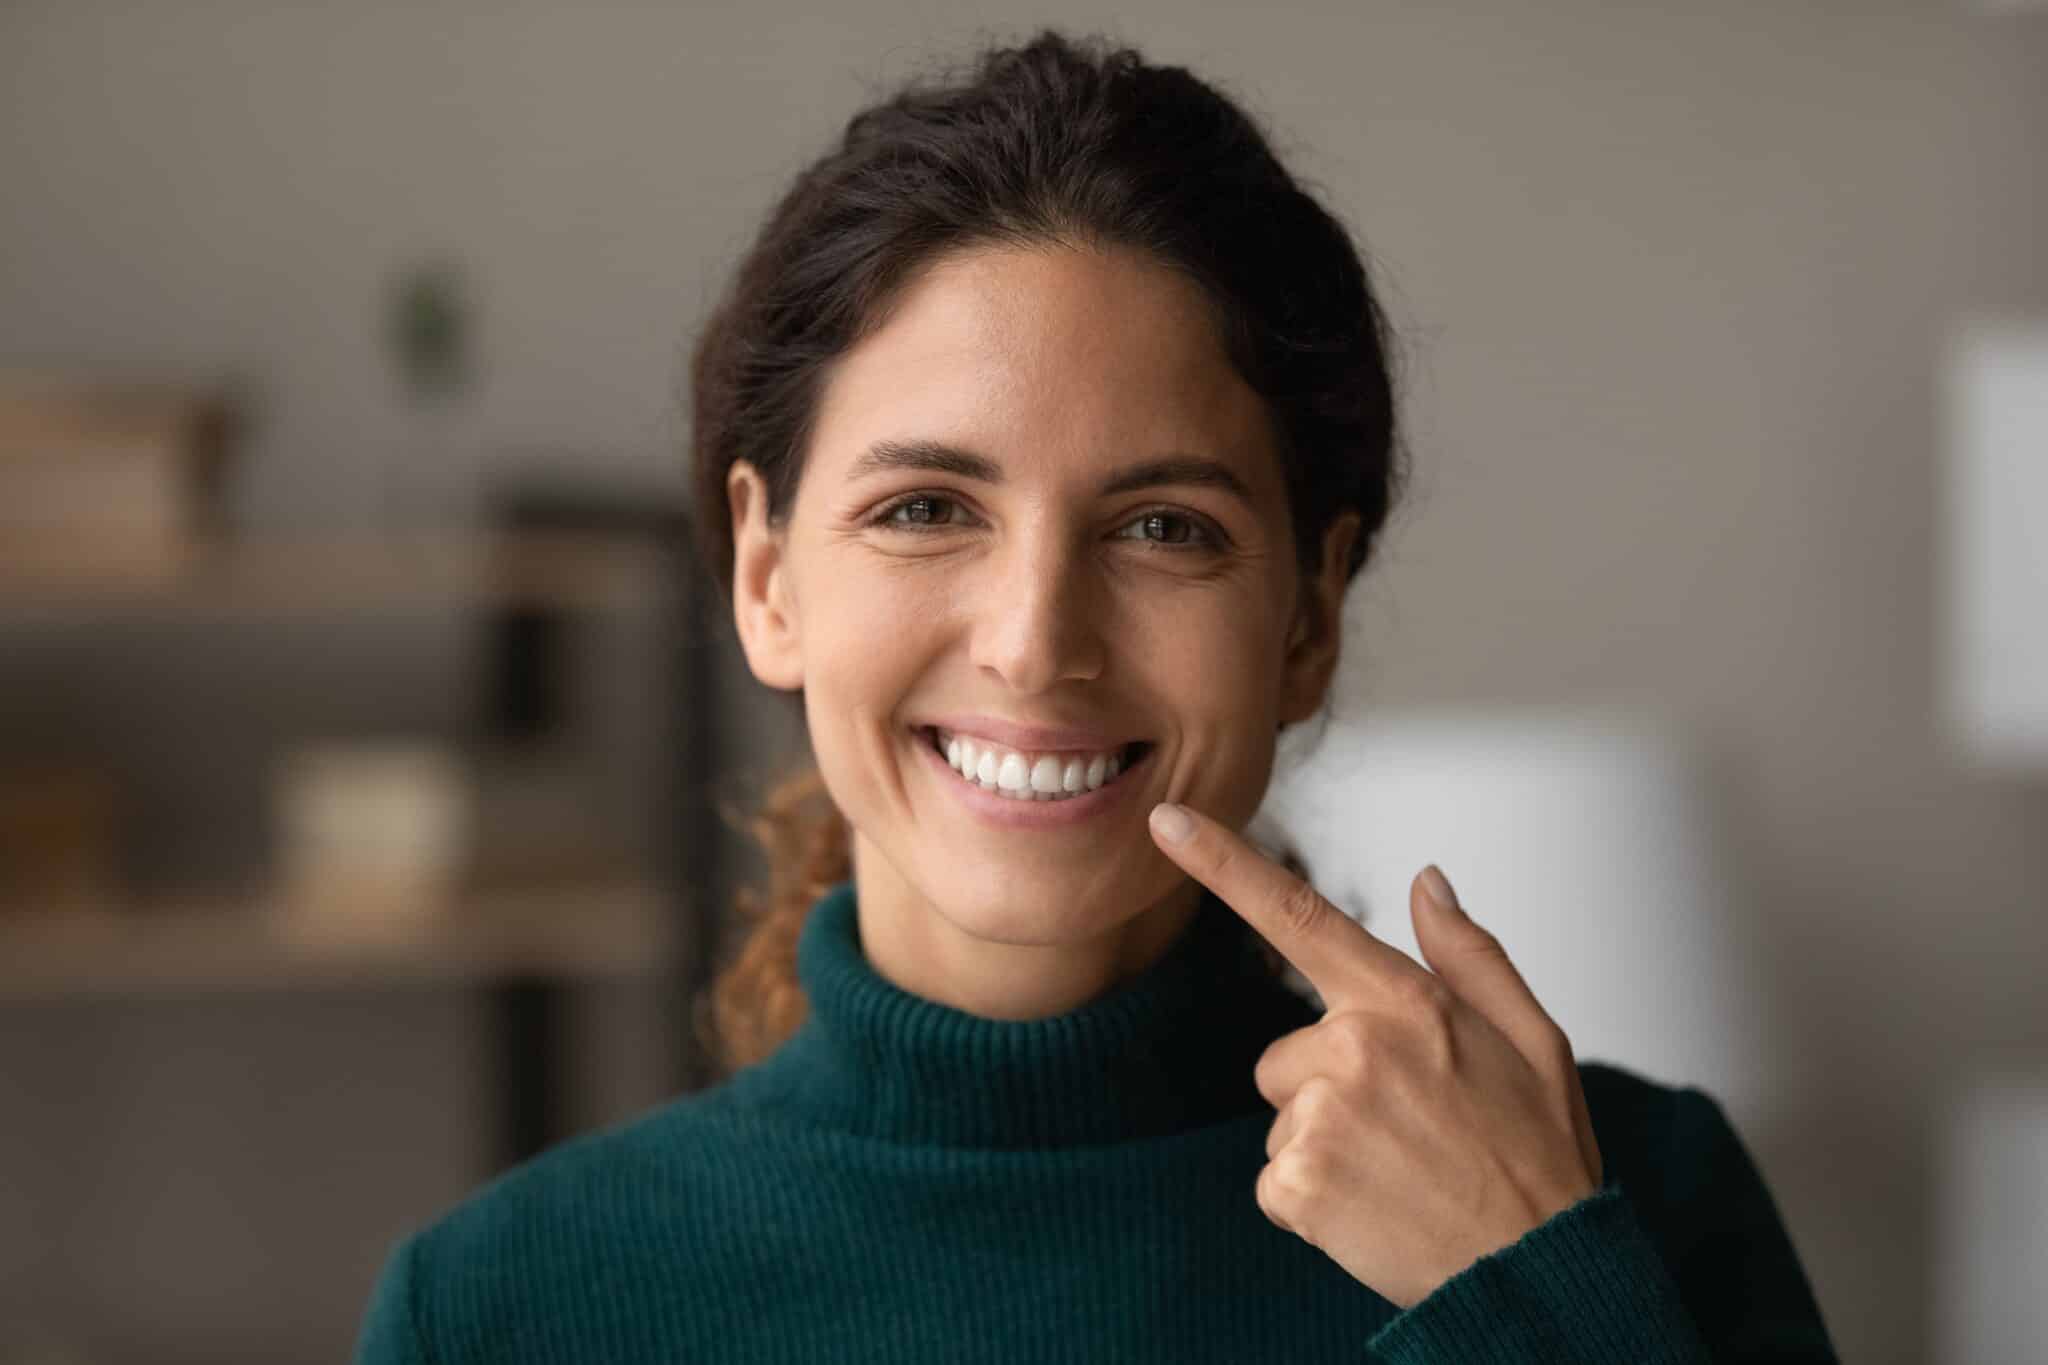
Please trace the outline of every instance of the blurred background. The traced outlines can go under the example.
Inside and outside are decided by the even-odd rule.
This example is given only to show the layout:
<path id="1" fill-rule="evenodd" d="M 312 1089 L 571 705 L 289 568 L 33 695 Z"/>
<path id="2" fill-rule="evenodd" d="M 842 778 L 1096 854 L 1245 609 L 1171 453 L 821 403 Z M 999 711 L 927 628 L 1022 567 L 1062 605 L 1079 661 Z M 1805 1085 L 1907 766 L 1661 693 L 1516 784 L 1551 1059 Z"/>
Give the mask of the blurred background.
<path id="1" fill-rule="evenodd" d="M 391 1241 L 523 1157 L 704 1083 L 686 1025 L 751 853 L 718 820 L 803 752 L 790 711 L 747 679 L 694 572 L 683 517 L 684 361 L 696 328 L 770 202 L 858 108 L 930 64 L 1046 24 L 1119 37 L 1236 93 L 1364 243 L 1401 341 L 1415 487 L 1354 595 L 1334 723 L 1277 778 L 1269 810 L 1334 896 L 1408 951 L 1405 879 L 1438 859 L 1572 1035 L 1580 1053 L 1721 1097 L 1776 1194 L 1839 1348 L 1852 1361 L 2025 1360 L 2048 1332 L 2048 627 L 2048 6 L 2022 3 L 1391 3 L 1090 6 L 893 3 L 300 5 L 16 0 L 0 8 L 0 1303 L 0 1363 L 342 1360 Z"/>

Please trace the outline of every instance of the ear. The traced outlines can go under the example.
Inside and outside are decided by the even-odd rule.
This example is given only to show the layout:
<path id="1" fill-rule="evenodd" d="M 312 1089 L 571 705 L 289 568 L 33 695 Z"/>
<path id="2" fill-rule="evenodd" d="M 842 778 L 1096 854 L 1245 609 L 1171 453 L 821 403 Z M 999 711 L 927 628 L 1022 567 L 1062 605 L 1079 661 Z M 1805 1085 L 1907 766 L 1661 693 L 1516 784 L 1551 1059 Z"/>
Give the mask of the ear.
<path id="1" fill-rule="evenodd" d="M 792 691 L 802 687 L 802 659 L 796 605 L 790 589 L 784 529 L 771 526 L 768 519 L 768 488 L 758 471 L 747 461 L 739 460 L 731 467 L 726 485 L 734 544 L 733 607 L 736 629 L 750 670 L 765 686 Z"/>
<path id="2" fill-rule="evenodd" d="M 1335 671 L 1341 640 L 1344 593 L 1348 582 L 1347 563 L 1360 522 L 1356 511 L 1346 511 L 1335 518 L 1325 532 L 1319 567 L 1315 573 L 1304 575 L 1293 625 L 1289 635 L 1282 690 L 1282 725 L 1290 725 L 1309 718 L 1320 706 Z"/>

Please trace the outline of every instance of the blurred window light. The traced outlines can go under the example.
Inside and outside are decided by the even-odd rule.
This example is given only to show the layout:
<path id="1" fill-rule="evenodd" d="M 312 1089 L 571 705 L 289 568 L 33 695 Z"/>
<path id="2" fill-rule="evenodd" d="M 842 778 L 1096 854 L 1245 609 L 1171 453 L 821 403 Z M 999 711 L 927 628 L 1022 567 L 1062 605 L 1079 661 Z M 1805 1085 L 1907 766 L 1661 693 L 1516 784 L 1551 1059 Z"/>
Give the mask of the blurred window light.
<path id="1" fill-rule="evenodd" d="M 2048 774 L 2048 324 L 1978 321 L 1957 330 L 1945 357 L 1944 501 L 1939 529 L 1937 665 L 1940 720 L 1947 746 L 1973 770 L 2014 774 Z"/>
<path id="2" fill-rule="evenodd" d="M 1940 1361 L 1975 1364 L 2037 1359 L 2048 1330 L 2048 1226 L 2048 1075 L 2023 1066 L 1991 1065 L 1966 1073 L 1951 1084 L 1938 1139 L 1935 1311 Z"/>

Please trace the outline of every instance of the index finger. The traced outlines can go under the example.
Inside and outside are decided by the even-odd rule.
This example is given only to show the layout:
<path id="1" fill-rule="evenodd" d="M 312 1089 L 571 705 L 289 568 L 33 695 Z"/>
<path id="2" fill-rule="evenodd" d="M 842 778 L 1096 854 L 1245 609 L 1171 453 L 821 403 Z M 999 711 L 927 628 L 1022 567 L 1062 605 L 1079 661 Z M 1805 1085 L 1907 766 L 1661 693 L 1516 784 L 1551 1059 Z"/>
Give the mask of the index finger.
<path id="1" fill-rule="evenodd" d="M 1306 882 L 1268 858 L 1226 826 L 1184 805 L 1161 803 L 1151 812 L 1150 827 L 1159 849 L 1243 918 L 1312 984 L 1327 1005 L 1358 1002 L 1373 991 L 1406 977 L 1427 972 L 1402 952 L 1385 943 L 1343 913 Z M 1185 832 L 1178 832 L 1180 819 L 1186 820 Z"/>

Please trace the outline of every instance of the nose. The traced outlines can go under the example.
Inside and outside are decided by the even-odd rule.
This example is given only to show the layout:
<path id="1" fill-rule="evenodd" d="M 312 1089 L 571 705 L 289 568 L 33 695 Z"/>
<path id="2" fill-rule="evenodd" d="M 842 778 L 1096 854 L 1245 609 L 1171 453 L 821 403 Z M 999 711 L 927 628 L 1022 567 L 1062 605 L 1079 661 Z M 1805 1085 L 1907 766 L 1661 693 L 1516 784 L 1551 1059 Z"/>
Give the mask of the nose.
<path id="1" fill-rule="evenodd" d="M 973 663 L 1020 693 L 1041 693 L 1063 682 L 1093 680 L 1102 674 L 1107 649 L 1099 594 L 1085 546 L 1074 546 L 1073 538 L 1047 527 L 1013 541 L 1010 552 L 993 556 L 985 564 L 986 577 L 977 585 L 972 649 Z"/>

